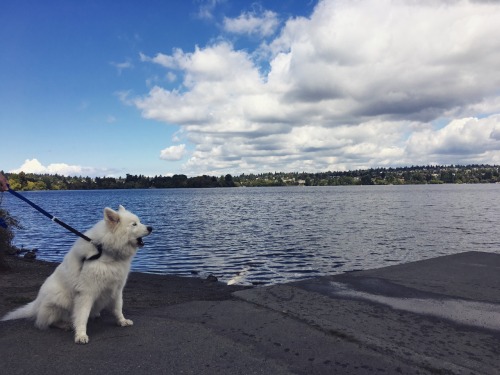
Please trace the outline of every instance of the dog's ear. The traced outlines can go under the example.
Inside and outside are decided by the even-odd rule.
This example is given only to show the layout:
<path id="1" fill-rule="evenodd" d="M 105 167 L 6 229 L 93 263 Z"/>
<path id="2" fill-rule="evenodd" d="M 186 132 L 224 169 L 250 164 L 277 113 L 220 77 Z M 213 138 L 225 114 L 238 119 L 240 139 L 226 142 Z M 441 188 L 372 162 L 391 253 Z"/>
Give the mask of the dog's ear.
<path id="1" fill-rule="evenodd" d="M 119 211 L 125 211 L 126 210 L 124 206 L 120 205 L 119 206 Z"/>
<path id="2" fill-rule="evenodd" d="M 118 213 L 110 208 L 106 207 L 104 210 L 104 218 L 106 222 L 114 226 L 115 225 L 120 221 L 120 217 Z"/>

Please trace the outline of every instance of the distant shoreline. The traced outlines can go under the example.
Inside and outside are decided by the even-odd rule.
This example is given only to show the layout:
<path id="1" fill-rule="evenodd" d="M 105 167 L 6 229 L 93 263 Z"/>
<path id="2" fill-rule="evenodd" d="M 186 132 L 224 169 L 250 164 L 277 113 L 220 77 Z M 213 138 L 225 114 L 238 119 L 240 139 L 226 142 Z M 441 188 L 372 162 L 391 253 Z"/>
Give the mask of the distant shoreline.
<path id="1" fill-rule="evenodd" d="M 500 182 L 500 166 L 494 165 L 474 165 L 452 166 L 420 166 L 389 168 L 373 168 L 364 170 L 310 173 L 304 172 L 279 172 L 255 174 L 242 174 L 238 176 L 227 175 L 218 177 L 205 175 L 194 177 L 188 177 L 182 174 L 170 176 L 156 176 L 152 177 L 127 174 L 125 178 L 121 177 L 98 177 L 66 176 L 43 174 L 23 173 L 5 173 L 13 190 L 24 191 L 47 190 L 96 190 L 129 189 L 206 188 L 291 186 L 340 186 L 363 185 L 405 185 L 428 184 L 469 184 L 496 183 Z"/>

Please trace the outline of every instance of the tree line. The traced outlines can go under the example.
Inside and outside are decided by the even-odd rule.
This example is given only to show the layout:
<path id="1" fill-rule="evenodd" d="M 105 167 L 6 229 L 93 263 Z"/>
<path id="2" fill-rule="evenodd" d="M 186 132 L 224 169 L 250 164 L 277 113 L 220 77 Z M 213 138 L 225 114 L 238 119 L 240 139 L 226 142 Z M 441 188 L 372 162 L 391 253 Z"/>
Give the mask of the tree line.
<path id="1" fill-rule="evenodd" d="M 100 177 L 64 176 L 56 174 L 38 174 L 21 172 L 19 173 L 5 173 L 11 187 L 14 190 L 28 191 L 33 190 L 82 190 L 105 189 L 138 189 L 161 188 L 191 188 L 214 187 L 234 187 L 235 185 L 231 175 L 216 177 L 206 175 L 188 178 L 186 175 L 160 176 L 151 177 L 142 175 L 134 175 L 128 174 L 124 177 Z"/>
<path id="2" fill-rule="evenodd" d="M 493 165 L 471 165 L 459 166 L 419 166 L 388 168 L 374 168 L 361 170 L 311 173 L 303 172 L 273 172 L 257 174 L 243 174 L 234 177 L 229 174 L 217 177 L 204 175 L 195 177 L 188 177 L 182 174 L 170 176 L 149 176 L 128 174 L 124 177 L 90 177 L 24 173 L 4 173 L 8 179 L 12 189 L 24 191 L 37 190 L 81 190 L 104 189 L 139 189 L 162 188 L 201 188 L 234 187 L 291 186 L 385 185 L 410 184 L 474 183 L 493 183 L 500 182 L 500 166 Z"/>
<path id="3" fill-rule="evenodd" d="M 285 186 L 289 185 L 322 186 L 367 185 L 391 185 L 414 184 L 479 183 L 493 183 L 500 182 L 500 166 L 492 165 L 467 165 L 429 166 L 419 166 L 388 168 L 374 168 L 348 171 L 308 173 L 303 172 L 285 173 L 280 172 L 270 173 L 243 175 L 234 178 L 235 183 L 245 186 Z"/>

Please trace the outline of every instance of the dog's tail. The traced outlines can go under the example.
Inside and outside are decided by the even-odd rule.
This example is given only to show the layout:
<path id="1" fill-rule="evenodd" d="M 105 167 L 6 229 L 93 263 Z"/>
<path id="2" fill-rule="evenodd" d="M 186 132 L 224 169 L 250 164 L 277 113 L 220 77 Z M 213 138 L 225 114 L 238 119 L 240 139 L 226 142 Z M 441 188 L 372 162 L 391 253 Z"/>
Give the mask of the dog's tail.
<path id="1" fill-rule="evenodd" d="M 37 301 L 33 301 L 24 306 L 21 307 L 5 315 L 1 320 L 2 321 L 3 321 L 28 318 L 29 319 L 33 319 L 36 315 L 36 311 L 35 302 Z"/>

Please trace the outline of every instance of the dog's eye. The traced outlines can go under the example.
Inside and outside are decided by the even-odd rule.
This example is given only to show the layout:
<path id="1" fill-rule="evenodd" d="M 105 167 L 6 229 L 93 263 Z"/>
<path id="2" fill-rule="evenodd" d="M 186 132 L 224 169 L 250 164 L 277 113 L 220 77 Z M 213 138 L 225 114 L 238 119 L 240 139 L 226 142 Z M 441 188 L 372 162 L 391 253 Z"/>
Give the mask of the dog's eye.
<path id="1" fill-rule="evenodd" d="M 134 223 L 131 225 L 136 226 L 137 226 L 137 223 Z"/>

